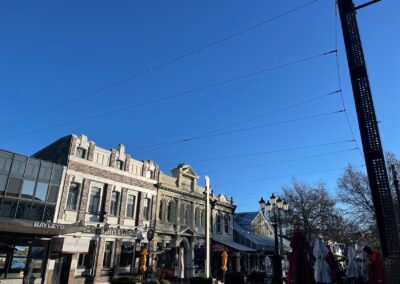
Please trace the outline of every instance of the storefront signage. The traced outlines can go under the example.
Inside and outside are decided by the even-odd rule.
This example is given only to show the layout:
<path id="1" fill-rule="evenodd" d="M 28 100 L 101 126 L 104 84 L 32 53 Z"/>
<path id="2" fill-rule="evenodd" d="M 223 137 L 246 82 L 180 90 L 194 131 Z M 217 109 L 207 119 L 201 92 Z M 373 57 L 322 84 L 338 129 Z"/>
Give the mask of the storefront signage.
<path id="1" fill-rule="evenodd" d="M 64 229 L 64 225 L 62 224 L 53 223 L 39 222 L 35 221 L 34 223 L 33 221 L 33 227 L 39 228 L 56 229 L 60 229 L 58 230 Z"/>
<path id="2" fill-rule="evenodd" d="M 52 243 L 52 251 L 59 252 L 66 254 L 87 253 L 88 253 L 89 249 L 90 239 L 83 238 L 65 237 L 61 237 L 57 238 L 53 238 Z"/>
<path id="3" fill-rule="evenodd" d="M 117 227 L 104 227 L 90 226 L 86 226 L 84 232 L 86 233 L 90 233 L 100 235 L 104 235 L 125 236 L 143 239 L 142 233 L 141 231 L 130 229 L 125 229 Z"/>

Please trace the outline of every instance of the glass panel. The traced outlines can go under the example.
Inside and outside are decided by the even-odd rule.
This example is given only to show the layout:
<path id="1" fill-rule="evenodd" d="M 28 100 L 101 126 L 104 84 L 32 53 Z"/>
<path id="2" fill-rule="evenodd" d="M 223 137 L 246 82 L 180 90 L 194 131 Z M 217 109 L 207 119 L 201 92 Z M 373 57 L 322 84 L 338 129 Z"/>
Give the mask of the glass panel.
<path id="1" fill-rule="evenodd" d="M 33 258 L 43 258 L 44 256 L 45 251 L 44 247 L 31 247 L 30 257 Z"/>
<path id="2" fill-rule="evenodd" d="M 45 162 L 42 161 L 41 163 L 40 172 L 39 170 L 39 175 L 38 179 L 41 181 L 48 182 L 50 179 L 52 168 L 52 164 Z"/>
<path id="3" fill-rule="evenodd" d="M 32 198 L 34 191 L 35 186 L 35 182 L 30 180 L 24 180 L 22 188 L 22 192 L 21 197 L 26 198 L 32 199 Z"/>
<path id="4" fill-rule="evenodd" d="M 132 260 L 133 248 L 134 248 L 132 243 L 127 243 L 125 242 L 121 244 L 121 251 L 120 262 L 120 266 L 130 266 L 132 262 Z"/>
<path id="5" fill-rule="evenodd" d="M 33 159 L 29 159 L 25 174 L 25 178 L 33 180 L 36 180 L 37 178 L 40 166 L 40 161 Z"/>
<path id="6" fill-rule="evenodd" d="M 18 206 L 15 218 L 18 219 L 24 219 L 29 220 L 31 203 L 33 202 L 29 201 L 26 201 L 20 200 Z"/>
<path id="7" fill-rule="evenodd" d="M 3 270 L 5 267 L 7 255 L 8 254 L 0 253 L 0 270 Z"/>
<path id="8" fill-rule="evenodd" d="M 103 267 L 106 268 L 110 268 L 111 264 L 111 258 L 112 254 L 113 242 L 111 241 L 106 241 L 104 253 L 103 263 Z"/>
<path id="9" fill-rule="evenodd" d="M 77 183 L 71 183 L 69 192 L 67 200 L 67 209 L 76 210 L 78 205 L 79 188 L 79 184 Z"/>
<path id="10" fill-rule="evenodd" d="M 5 189 L 7 181 L 7 175 L 0 174 L 0 191 L 5 191 Z"/>
<path id="11" fill-rule="evenodd" d="M 48 188 L 48 184 L 47 183 L 43 183 L 39 182 L 38 181 L 35 194 L 35 198 L 36 200 L 45 201 L 46 199 L 47 192 Z"/>
<path id="12" fill-rule="evenodd" d="M 97 213 L 99 207 L 100 195 L 100 189 L 98 188 L 93 188 L 91 191 L 89 202 L 89 206 L 88 211 L 92 213 Z"/>
<path id="13" fill-rule="evenodd" d="M 32 259 L 33 265 L 32 276 L 35 278 L 40 278 L 42 275 L 42 271 L 43 259 Z"/>
<path id="14" fill-rule="evenodd" d="M 32 207 L 31 212 L 29 218 L 29 220 L 38 221 L 42 221 L 44 212 L 44 204 L 34 203 Z"/>
<path id="15" fill-rule="evenodd" d="M 18 196 L 19 193 L 22 185 L 22 179 L 13 177 L 10 177 L 8 183 L 6 191 L 7 195 L 14 196 Z"/>
<path id="16" fill-rule="evenodd" d="M 22 257 L 20 256 L 26 257 L 28 254 L 29 250 L 29 246 L 15 246 L 16 250 L 17 249 L 14 253 L 14 256 L 17 256 Z"/>
<path id="17" fill-rule="evenodd" d="M 3 217 L 10 218 L 14 218 L 16 211 L 17 204 L 17 200 L 15 199 L 11 199 L 5 198 L 4 197 L 3 202 L 0 207 L 0 216 Z"/>
<path id="18" fill-rule="evenodd" d="M 59 185 L 61 181 L 62 174 L 62 170 L 63 170 L 62 166 L 54 165 L 51 179 L 51 183 Z"/>
<path id="19" fill-rule="evenodd" d="M 26 257 L 13 257 L 11 265 L 11 269 L 24 269 L 26 264 Z"/>
<path id="20" fill-rule="evenodd" d="M 8 174 L 11 166 L 12 159 L 12 155 L 13 154 L 1 151 L 0 152 L 0 173 Z"/>
<path id="21" fill-rule="evenodd" d="M 43 221 L 46 222 L 52 222 L 53 220 L 55 208 L 55 206 L 51 205 L 46 205 L 45 213 L 44 216 Z"/>
<path id="22" fill-rule="evenodd" d="M 47 202 L 54 203 L 58 202 L 57 201 L 58 193 L 59 189 L 59 185 L 51 185 L 50 188 L 49 193 L 47 197 Z"/>
<path id="23" fill-rule="evenodd" d="M 22 177 L 24 173 L 27 158 L 22 156 L 16 155 L 15 154 L 12 164 L 11 171 L 11 175 L 17 177 Z"/>

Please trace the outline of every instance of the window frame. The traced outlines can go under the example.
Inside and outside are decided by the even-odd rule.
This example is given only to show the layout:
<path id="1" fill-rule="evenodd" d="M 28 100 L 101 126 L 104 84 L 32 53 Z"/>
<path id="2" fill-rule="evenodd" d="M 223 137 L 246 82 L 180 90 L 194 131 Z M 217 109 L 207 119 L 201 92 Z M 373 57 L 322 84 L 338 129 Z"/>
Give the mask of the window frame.
<path id="1" fill-rule="evenodd" d="M 102 188 L 97 186 L 92 186 L 90 189 L 88 201 L 87 210 L 86 211 L 91 214 L 98 214 L 101 204 Z M 92 193 L 95 189 L 99 192 L 98 197 L 97 207 L 96 211 L 93 211 L 91 207 Z"/>
<path id="2" fill-rule="evenodd" d="M 82 159 L 87 159 L 87 151 L 88 153 L 87 149 L 78 146 L 76 149 L 76 151 L 75 156 Z M 78 151 L 82 151 L 83 155 L 78 155 Z"/>
<path id="3" fill-rule="evenodd" d="M 137 200 L 137 196 L 136 194 L 128 193 L 127 192 L 126 207 L 125 214 L 125 218 L 132 219 L 136 219 L 136 212 Z M 128 209 L 129 201 L 129 197 L 134 197 L 133 201 L 134 201 L 132 208 L 132 216 L 128 216 Z"/>
<path id="4" fill-rule="evenodd" d="M 121 192 L 117 191 L 118 190 L 113 190 L 111 196 L 110 202 L 109 215 L 112 216 L 117 217 L 119 216 L 119 212 L 121 199 Z M 113 207 L 113 195 L 116 194 L 116 198 L 117 198 L 115 203 L 116 203 L 115 207 Z M 114 214 L 113 210 L 114 208 L 115 212 Z"/>

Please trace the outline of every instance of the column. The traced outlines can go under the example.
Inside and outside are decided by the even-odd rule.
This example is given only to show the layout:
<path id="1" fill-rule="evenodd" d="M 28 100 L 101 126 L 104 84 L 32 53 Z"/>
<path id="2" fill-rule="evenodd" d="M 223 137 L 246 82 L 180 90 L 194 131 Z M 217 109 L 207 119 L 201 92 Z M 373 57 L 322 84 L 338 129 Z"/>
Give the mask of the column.
<path id="1" fill-rule="evenodd" d="M 95 277 L 94 281 L 95 283 L 102 282 L 101 279 L 101 274 L 103 263 L 104 256 L 105 242 L 104 238 L 99 238 L 98 243 L 98 254 L 96 258 L 96 262 L 94 265 L 96 270 L 95 271 Z"/>
<path id="2" fill-rule="evenodd" d="M 85 219 L 86 209 L 87 207 L 88 197 L 90 193 L 90 180 L 88 179 L 84 179 L 82 186 L 81 195 L 81 199 L 79 211 L 79 215 L 78 219 L 81 221 L 84 221 Z"/>

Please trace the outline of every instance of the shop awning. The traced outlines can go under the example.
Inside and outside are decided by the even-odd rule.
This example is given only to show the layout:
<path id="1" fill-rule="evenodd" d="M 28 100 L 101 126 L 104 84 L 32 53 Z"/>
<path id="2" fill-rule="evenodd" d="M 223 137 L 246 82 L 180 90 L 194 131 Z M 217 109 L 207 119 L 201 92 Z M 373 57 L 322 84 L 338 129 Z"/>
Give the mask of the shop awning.
<path id="1" fill-rule="evenodd" d="M 226 250 L 229 252 L 256 252 L 256 250 L 243 245 L 235 242 L 233 240 L 227 239 L 213 239 L 212 248 L 213 251 L 221 251 Z"/>
<path id="2" fill-rule="evenodd" d="M 0 218 L 0 231 L 3 232 L 22 233 L 40 235 L 54 236 L 78 232 L 84 232 L 85 227 L 78 225 L 73 225 L 53 223 L 34 221 L 14 219 L 4 218 Z"/>

